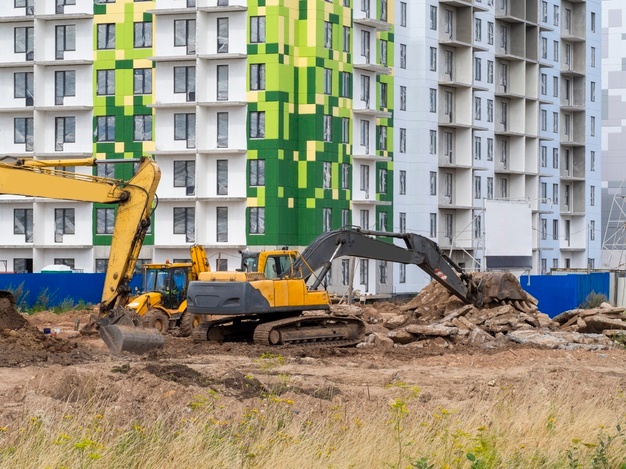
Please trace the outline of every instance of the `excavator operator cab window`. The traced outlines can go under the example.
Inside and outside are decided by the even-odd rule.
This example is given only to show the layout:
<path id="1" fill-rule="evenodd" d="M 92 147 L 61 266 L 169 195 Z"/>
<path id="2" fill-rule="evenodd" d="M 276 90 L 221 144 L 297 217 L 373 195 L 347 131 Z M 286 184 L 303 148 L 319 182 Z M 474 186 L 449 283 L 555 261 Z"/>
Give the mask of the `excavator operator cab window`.
<path id="1" fill-rule="evenodd" d="M 288 255 L 278 255 L 274 256 L 271 256 L 267 258 L 265 269 L 265 274 L 266 278 L 270 279 L 280 277 L 290 272 L 292 264 L 292 258 Z"/>
<path id="2" fill-rule="evenodd" d="M 268 257 L 266 262 L 265 269 L 265 277 L 268 279 L 272 279 L 277 278 L 278 274 L 277 264 L 275 259 L 271 257 Z"/>
<path id="3" fill-rule="evenodd" d="M 247 272 L 257 272 L 258 266 L 258 257 L 245 257 L 243 258 L 242 259 L 242 271 Z"/>

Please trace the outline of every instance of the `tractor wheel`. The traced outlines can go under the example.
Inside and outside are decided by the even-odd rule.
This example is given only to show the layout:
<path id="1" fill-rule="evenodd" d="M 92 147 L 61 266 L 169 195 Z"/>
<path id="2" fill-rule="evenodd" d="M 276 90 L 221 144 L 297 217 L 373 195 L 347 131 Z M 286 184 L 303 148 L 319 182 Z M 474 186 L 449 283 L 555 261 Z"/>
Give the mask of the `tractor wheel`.
<path id="1" fill-rule="evenodd" d="M 202 320 L 202 316 L 185 311 L 182 315 L 180 321 L 180 336 L 187 337 L 191 335 L 193 330 Z"/>
<path id="2" fill-rule="evenodd" d="M 162 311 L 157 309 L 150 309 L 142 318 L 142 323 L 144 327 L 153 328 L 157 329 L 161 334 L 165 334 L 169 328 L 169 319 L 167 315 Z"/>

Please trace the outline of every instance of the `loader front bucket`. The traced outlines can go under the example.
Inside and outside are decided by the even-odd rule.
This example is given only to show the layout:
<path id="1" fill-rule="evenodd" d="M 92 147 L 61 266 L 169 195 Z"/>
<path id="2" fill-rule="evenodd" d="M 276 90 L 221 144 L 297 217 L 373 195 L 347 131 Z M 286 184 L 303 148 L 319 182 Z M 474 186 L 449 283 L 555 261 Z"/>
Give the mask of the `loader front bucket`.
<path id="1" fill-rule="evenodd" d="M 112 354 L 119 354 L 123 352 L 129 352 L 137 354 L 143 354 L 163 347 L 164 343 L 164 338 L 159 331 L 155 329 L 132 325 L 122 325 L 117 323 L 109 325 L 101 325 L 98 330 L 100 336 Z"/>

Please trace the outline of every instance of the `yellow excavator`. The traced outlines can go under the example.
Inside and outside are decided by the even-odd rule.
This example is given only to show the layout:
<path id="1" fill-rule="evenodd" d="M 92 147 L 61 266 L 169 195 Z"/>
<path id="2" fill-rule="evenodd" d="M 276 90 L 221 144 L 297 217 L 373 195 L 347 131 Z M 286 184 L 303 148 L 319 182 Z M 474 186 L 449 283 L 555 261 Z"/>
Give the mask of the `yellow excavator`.
<path id="1" fill-rule="evenodd" d="M 146 327 L 154 328 L 163 334 L 169 331 L 175 331 L 176 335 L 184 337 L 190 336 L 194 328 L 203 320 L 202 316 L 187 311 L 187 301 L 186 297 L 187 287 L 190 281 L 197 280 L 200 273 L 210 271 L 205 249 L 199 245 L 195 244 L 190 247 L 191 262 L 179 262 L 171 263 L 167 261 L 161 264 L 146 264 L 142 265 L 143 273 L 143 284 L 142 293 L 130 299 L 127 307 L 141 317 L 142 324 Z"/>
<path id="2" fill-rule="evenodd" d="M 129 286 L 144 239 L 148 229 L 161 173 L 160 169 L 152 159 L 145 157 L 141 159 L 133 177 L 127 181 L 88 175 L 56 169 L 62 167 L 91 166 L 114 163 L 132 163 L 138 161 L 129 159 L 115 160 L 110 159 L 98 161 L 94 158 L 54 160 L 3 157 L 0 161 L 0 194 L 7 194 L 117 205 L 117 212 L 101 301 L 98 306 L 98 314 L 93 317 L 91 327 L 95 328 L 112 353 L 126 352 L 141 353 L 163 346 L 163 336 L 155 329 L 141 327 L 141 323 L 136 314 L 126 308 L 131 291 Z M 3 296 L 10 296 L 10 292 L 3 292 Z"/>
<path id="3" fill-rule="evenodd" d="M 465 303 L 480 307 L 495 304 L 509 303 L 522 312 L 536 311 L 536 301 L 525 292 L 512 274 L 505 272 L 491 272 L 486 275 L 468 274 L 441 251 L 436 242 L 415 233 L 394 233 L 363 230 L 357 227 L 347 227 L 321 234 L 301 253 L 291 250 L 259 252 L 255 255 L 242 253 L 242 269 L 234 272 L 211 272 L 201 273 L 198 280 L 190 282 L 187 294 L 189 312 L 201 315 L 224 316 L 219 319 L 202 322 L 193 331 L 193 341 L 219 341 L 244 340 L 267 345 L 315 345 L 319 344 L 340 346 L 353 345 L 364 339 L 365 324 L 356 317 L 335 316 L 324 312 L 330 309 L 329 294 L 321 287 L 334 259 L 346 256 L 416 265 Z M 404 241 L 404 247 L 387 241 L 394 238 Z"/>

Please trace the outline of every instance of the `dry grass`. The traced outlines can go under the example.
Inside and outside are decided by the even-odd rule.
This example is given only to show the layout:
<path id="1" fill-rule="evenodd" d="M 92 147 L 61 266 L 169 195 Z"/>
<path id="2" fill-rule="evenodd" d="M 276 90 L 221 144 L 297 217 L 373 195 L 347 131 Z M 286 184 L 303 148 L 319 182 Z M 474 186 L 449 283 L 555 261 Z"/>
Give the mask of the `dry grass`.
<path id="1" fill-rule="evenodd" d="M 0 467 L 39 468 L 93 468 L 97 467 L 152 468 L 411 468 L 467 468 L 626 467 L 626 440 L 619 424 L 625 422 L 626 398 L 619 393 L 583 396 L 579 388 L 564 382 L 561 386 L 539 389 L 532 387 L 502 388 L 458 402 L 445 408 L 421 395 L 418 389 L 396 383 L 387 389 L 389 401 L 383 402 L 361 398 L 342 403 L 325 401 L 301 395 L 269 395 L 240 402 L 210 391 L 204 391 L 184 406 L 155 413 L 146 409 L 145 417 L 129 419 L 110 396 L 96 396 L 78 405 L 74 403 L 31 412 L 25 408 L 22 418 L 0 429 Z"/>

